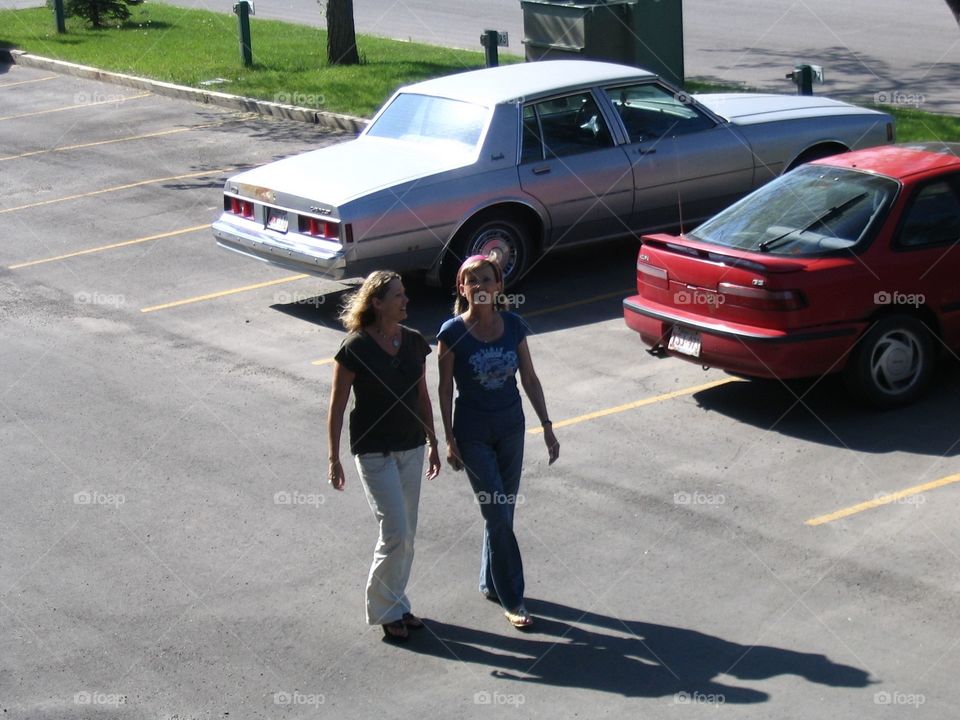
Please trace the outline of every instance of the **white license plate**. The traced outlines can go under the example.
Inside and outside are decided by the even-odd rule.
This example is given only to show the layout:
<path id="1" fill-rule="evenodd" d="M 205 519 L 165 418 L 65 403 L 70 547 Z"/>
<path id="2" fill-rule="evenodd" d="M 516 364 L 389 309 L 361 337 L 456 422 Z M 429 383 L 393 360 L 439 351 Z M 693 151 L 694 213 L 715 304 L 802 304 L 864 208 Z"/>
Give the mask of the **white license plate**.
<path id="1" fill-rule="evenodd" d="M 269 208 L 267 210 L 267 228 L 278 232 L 285 233 L 288 231 L 288 216 L 286 211 Z"/>
<path id="2" fill-rule="evenodd" d="M 681 327 L 675 326 L 672 330 L 668 343 L 668 350 L 695 357 L 700 357 L 701 341 L 700 333 L 696 331 Z"/>

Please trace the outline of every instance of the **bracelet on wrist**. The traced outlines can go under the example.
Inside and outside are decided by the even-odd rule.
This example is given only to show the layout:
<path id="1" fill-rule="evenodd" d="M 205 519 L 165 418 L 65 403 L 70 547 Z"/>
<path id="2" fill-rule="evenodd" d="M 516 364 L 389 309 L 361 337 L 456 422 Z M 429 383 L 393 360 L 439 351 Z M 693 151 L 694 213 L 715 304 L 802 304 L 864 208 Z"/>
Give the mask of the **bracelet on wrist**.
<path id="1" fill-rule="evenodd" d="M 552 421 L 548 419 L 541 421 L 541 426 L 545 428 L 545 427 L 550 426 L 552 427 Z"/>

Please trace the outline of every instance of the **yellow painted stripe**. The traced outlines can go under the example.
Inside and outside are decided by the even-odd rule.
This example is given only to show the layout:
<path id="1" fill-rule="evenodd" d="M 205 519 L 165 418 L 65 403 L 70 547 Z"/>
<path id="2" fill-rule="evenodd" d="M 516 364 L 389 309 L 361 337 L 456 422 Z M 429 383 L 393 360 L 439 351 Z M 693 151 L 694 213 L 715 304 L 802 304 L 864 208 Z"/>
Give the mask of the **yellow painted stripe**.
<path id="1" fill-rule="evenodd" d="M 169 232 L 97 247 L 91 248 L 57 256 L 7 266 L 9 270 L 18 269 L 66 259 L 88 254 L 100 252 L 108 250 L 185 234 L 202 230 L 209 230 L 210 224 L 204 224 Z"/>
<path id="2" fill-rule="evenodd" d="M 614 297 L 622 296 L 631 292 L 633 288 L 600 295 L 561 305 L 549 307 L 523 314 L 525 318 L 541 315 L 543 315 L 577 306 L 591 303 L 597 301 Z M 313 361 L 310 364 L 317 365 L 322 365 L 331 363 L 335 360 L 332 357 L 325 359 Z"/>
<path id="3" fill-rule="evenodd" d="M 554 428 L 564 427 L 624 412 L 657 403 L 673 399 L 734 382 L 742 382 L 739 378 L 730 377 L 696 386 L 666 393 L 625 404 L 552 423 Z M 539 434 L 544 431 L 541 427 L 528 429 L 528 434 Z"/>
<path id="4" fill-rule="evenodd" d="M 216 174 L 230 171 L 237 168 L 220 168 L 174 176 L 156 178 L 75 195 L 52 199 L 0 210 L 0 215 L 11 212 L 43 206 L 60 202 L 65 202 L 138 187 L 153 184 L 177 180 Z"/>
<path id="5" fill-rule="evenodd" d="M 209 294 L 149 307 L 141 308 L 140 312 L 147 313 L 218 298 L 230 295 L 280 284 L 298 280 L 306 278 L 311 276 L 305 274 L 296 275 L 275 280 L 231 289 Z"/>
<path id="6" fill-rule="evenodd" d="M 0 117 L 0 121 L 2 121 L 32 117 L 82 108 L 90 107 L 107 104 L 115 104 L 129 100 L 133 100 L 151 96 L 152 93 L 147 92 L 131 96 L 123 96 L 108 100 L 78 104 L 45 110 L 15 115 L 5 116 Z"/>
<path id="7" fill-rule="evenodd" d="M 541 309 L 526 313 L 522 315 L 527 318 L 551 313 L 587 304 L 598 301 L 615 297 L 621 297 L 635 291 L 635 288 L 627 288 L 627 289 L 604 294 L 564 304 Z"/>
<path id="8" fill-rule="evenodd" d="M 960 472 L 940 479 L 892 493 L 886 494 L 878 498 L 849 507 L 835 512 L 810 519 L 804 522 L 810 526 L 816 526 L 895 502 L 901 499 L 941 487 L 960 482 Z"/>
<path id="9" fill-rule="evenodd" d="M 60 76 L 48 76 L 45 77 L 8 83 L 0 83 L 0 89 L 26 84 L 46 81 L 50 80 L 55 79 Z"/>
<path id="10" fill-rule="evenodd" d="M 0 157 L 0 162 L 25 158 L 48 153 L 61 152 L 100 146 L 110 144 L 165 136 L 195 130 L 212 127 L 216 124 L 204 124 L 149 133 L 86 143 L 32 151 L 16 155 Z"/>

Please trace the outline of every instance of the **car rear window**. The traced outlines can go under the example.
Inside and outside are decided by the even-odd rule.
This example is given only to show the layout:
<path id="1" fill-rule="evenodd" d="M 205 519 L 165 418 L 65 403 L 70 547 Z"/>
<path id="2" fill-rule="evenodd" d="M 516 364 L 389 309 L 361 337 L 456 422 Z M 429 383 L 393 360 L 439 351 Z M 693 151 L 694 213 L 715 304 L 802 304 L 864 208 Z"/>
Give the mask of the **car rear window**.
<path id="1" fill-rule="evenodd" d="M 452 143 L 470 149 L 475 148 L 483 132 L 489 112 L 485 106 L 444 98 L 407 93 L 397 96 L 368 130 L 366 135 L 408 141 Z"/>
<path id="2" fill-rule="evenodd" d="M 812 164 L 802 166 L 780 177 L 744 198 L 704 223 L 688 235 L 694 238 L 722 246 L 781 255 L 818 255 L 851 248 L 870 236 L 888 210 L 899 188 L 899 183 L 890 178 L 852 170 Z"/>

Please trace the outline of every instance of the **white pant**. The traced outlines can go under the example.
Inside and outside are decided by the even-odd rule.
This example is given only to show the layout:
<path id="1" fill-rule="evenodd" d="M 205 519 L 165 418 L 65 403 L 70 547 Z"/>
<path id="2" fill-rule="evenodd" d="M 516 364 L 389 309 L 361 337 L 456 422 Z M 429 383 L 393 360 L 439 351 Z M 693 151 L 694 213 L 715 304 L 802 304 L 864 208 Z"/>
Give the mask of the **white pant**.
<path id="1" fill-rule="evenodd" d="M 371 625 L 385 624 L 401 619 L 403 614 L 411 611 L 410 604 L 405 592 L 414 555 L 414 542 L 417 525 L 419 499 L 424 456 L 424 445 L 414 449 L 386 454 L 374 453 L 355 456 L 355 461 L 370 507 L 378 521 L 380 532 L 366 588 L 366 607 L 367 623 Z"/>

